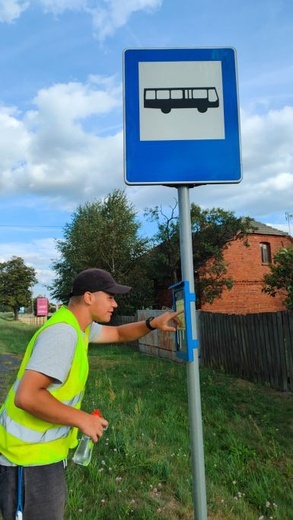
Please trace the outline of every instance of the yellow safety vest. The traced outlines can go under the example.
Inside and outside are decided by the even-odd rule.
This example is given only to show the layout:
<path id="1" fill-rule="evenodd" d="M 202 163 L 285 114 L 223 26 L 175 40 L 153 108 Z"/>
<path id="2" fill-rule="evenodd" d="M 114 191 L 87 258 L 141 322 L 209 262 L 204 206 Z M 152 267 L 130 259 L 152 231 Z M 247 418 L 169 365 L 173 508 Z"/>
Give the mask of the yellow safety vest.
<path id="1" fill-rule="evenodd" d="M 18 372 L 16 381 L 10 390 L 6 400 L 0 411 L 0 452 L 11 462 L 18 465 L 41 465 L 54 463 L 66 458 L 70 448 L 74 448 L 77 443 L 77 428 L 49 423 L 36 417 L 14 405 L 14 400 L 17 388 L 25 370 L 38 336 L 44 329 L 58 323 L 65 323 L 73 326 L 77 333 L 78 338 L 72 364 L 66 381 L 58 388 L 50 392 L 57 400 L 76 409 L 80 409 L 89 370 L 87 352 L 90 327 L 88 327 L 83 335 L 74 314 L 65 307 L 61 307 L 35 334 L 30 341 Z"/>

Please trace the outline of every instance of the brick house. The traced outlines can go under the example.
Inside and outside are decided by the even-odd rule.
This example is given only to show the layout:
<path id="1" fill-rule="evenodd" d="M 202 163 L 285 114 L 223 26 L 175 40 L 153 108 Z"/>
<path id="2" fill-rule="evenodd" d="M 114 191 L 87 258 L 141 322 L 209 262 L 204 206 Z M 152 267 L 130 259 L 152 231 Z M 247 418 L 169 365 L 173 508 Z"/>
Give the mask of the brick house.
<path id="1" fill-rule="evenodd" d="M 249 247 L 245 247 L 241 240 L 232 241 L 230 245 L 224 252 L 224 258 L 228 264 L 227 275 L 232 277 L 234 281 L 234 287 L 230 290 L 224 290 L 221 297 L 214 300 L 212 304 L 206 303 L 202 305 L 202 310 L 211 312 L 241 314 L 283 311 L 285 308 L 279 296 L 272 297 L 261 291 L 263 276 L 270 271 L 269 264 L 278 250 L 283 247 L 293 247 L 293 239 L 286 233 L 261 223 L 253 221 L 253 225 L 256 229 L 249 233 L 248 239 Z"/>

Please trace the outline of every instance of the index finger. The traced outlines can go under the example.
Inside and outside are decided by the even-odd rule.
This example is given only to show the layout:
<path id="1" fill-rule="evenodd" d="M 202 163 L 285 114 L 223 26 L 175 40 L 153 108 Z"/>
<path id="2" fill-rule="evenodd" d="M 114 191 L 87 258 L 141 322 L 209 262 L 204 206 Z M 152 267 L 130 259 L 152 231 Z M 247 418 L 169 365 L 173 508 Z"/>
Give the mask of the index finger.
<path id="1" fill-rule="evenodd" d="M 177 311 L 174 311 L 174 317 L 175 317 L 183 313 L 184 313 L 184 309 L 181 309 Z"/>

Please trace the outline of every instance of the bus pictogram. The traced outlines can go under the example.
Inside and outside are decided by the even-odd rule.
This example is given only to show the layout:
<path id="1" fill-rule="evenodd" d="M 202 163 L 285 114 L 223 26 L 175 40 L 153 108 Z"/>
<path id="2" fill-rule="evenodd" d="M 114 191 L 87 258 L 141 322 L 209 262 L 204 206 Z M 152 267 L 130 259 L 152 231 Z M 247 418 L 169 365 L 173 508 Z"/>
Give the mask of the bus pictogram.
<path id="1" fill-rule="evenodd" d="M 168 114 L 173 109 L 196 108 L 201 113 L 205 113 L 210 108 L 215 108 L 219 107 L 219 97 L 215 87 L 179 87 L 173 88 L 144 88 L 144 108 L 149 108 L 160 109 L 164 114 Z"/>

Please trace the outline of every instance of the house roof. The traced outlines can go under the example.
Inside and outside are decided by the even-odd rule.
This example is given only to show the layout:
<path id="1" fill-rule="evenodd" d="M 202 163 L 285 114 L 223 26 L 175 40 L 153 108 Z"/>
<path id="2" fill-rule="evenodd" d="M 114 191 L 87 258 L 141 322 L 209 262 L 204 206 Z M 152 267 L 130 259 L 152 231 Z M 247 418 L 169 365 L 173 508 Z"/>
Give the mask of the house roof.
<path id="1" fill-rule="evenodd" d="M 270 235 L 283 236 L 287 236 L 288 238 L 288 233 L 272 227 L 268 225 L 261 223 L 257 221 L 253 220 L 251 225 L 257 229 L 252 230 L 251 233 L 254 234 Z"/>

